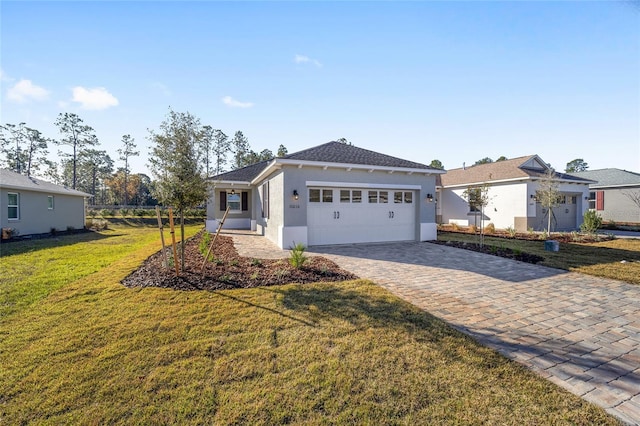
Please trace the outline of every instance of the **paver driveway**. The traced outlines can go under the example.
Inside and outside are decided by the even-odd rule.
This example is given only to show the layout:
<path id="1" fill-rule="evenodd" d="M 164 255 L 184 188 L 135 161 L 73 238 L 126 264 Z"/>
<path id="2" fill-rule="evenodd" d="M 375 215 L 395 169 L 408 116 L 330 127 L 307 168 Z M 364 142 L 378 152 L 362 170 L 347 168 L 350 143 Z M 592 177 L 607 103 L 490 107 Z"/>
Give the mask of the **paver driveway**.
<path id="1" fill-rule="evenodd" d="M 341 266 L 363 278 L 368 278 L 406 300 L 443 319 L 459 330 L 472 336 L 480 342 L 525 365 L 555 383 L 603 407 L 610 413 L 630 424 L 640 424 L 640 286 L 534 265 L 465 250 L 427 243 L 401 243 L 311 247 L 309 253 L 329 257 Z M 287 252 L 279 249 L 263 238 L 234 234 L 234 239 L 243 246 L 240 255 L 251 255 L 252 250 L 270 251 L 275 256 L 286 256 Z"/>

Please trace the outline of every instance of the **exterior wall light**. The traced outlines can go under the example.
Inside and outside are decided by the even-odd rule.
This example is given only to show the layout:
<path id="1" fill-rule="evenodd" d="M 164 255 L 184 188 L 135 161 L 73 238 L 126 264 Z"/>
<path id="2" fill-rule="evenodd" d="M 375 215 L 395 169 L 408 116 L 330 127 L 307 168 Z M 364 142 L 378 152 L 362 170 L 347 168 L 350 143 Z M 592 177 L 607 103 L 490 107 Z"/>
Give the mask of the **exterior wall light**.
<path id="1" fill-rule="evenodd" d="M 235 189 L 232 189 L 230 194 L 233 195 L 235 195 Z"/>
<path id="2" fill-rule="evenodd" d="M 434 198 L 433 199 L 433 194 L 429 193 L 426 196 L 426 200 L 429 202 L 433 202 Z"/>
<path id="3" fill-rule="evenodd" d="M 299 199 L 299 195 L 297 190 L 295 188 L 293 191 L 293 197 L 296 201 L 297 200 Z"/>

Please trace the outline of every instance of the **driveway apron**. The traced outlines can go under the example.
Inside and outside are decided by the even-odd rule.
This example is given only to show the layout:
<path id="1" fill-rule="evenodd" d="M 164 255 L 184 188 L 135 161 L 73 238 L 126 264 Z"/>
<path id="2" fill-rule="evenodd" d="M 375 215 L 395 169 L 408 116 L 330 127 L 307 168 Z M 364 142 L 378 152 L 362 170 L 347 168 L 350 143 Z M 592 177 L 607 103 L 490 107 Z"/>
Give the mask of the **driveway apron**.
<path id="1" fill-rule="evenodd" d="M 522 364 L 560 386 L 606 409 L 609 413 L 630 424 L 640 424 L 640 286 L 525 263 L 465 250 L 429 243 L 408 242 L 404 243 L 371 244 L 313 247 L 308 250 L 310 255 L 320 255 L 330 258 L 343 268 L 384 287 L 405 300 L 441 318 L 462 332 L 471 336 L 479 342 Z M 252 237 L 237 234 L 232 237 L 244 247 L 241 255 L 250 256 L 251 247 L 245 240 Z M 288 253 L 271 244 L 270 250 L 281 255 Z M 260 241 L 260 251 L 265 250 L 265 238 Z"/>

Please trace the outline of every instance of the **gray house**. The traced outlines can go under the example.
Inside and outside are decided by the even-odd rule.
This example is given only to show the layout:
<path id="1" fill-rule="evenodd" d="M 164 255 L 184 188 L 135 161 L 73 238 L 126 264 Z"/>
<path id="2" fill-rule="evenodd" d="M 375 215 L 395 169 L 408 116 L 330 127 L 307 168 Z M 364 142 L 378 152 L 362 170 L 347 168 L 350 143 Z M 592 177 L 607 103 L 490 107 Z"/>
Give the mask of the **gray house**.
<path id="1" fill-rule="evenodd" d="M 312 148 L 211 177 L 212 187 L 207 207 L 207 229 L 214 231 L 228 206 L 229 212 L 223 228 L 232 229 L 251 229 L 266 237 L 282 248 L 288 248 L 294 244 L 317 245 L 393 241 L 423 241 L 436 239 L 435 204 L 436 175 L 445 172 L 425 165 L 337 142 L 330 142 Z"/>
<path id="2" fill-rule="evenodd" d="M 83 229 L 85 225 L 85 198 L 92 195 L 80 191 L 74 190 L 38 179 L 2 169 L 0 173 L 0 226 L 4 229 L 12 229 L 16 235 L 25 235 L 47 233 L 54 229 L 65 232 L 68 228 Z"/>
<path id="3" fill-rule="evenodd" d="M 605 168 L 607 169 L 590 170 L 582 172 L 571 173 L 571 175 L 582 178 L 589 179 L 597 182 L 590 185 L 589 208 L 594 210 L 602 217 L 604 221 L 611 221 L 622 224 L 640 224 L 640 207 L 633 199 L 640 201 L 640 174 L 624 170 L 613 168 Z"/>

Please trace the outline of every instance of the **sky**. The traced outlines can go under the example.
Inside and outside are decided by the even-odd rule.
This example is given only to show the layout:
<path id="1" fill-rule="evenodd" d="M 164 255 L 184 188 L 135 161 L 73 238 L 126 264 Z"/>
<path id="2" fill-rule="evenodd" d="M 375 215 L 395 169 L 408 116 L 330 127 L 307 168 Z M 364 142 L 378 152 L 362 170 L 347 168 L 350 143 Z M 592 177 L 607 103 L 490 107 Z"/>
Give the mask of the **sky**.
<path id="1" fill-rule="evenodd" d="M 0 1 L 0 123 L 24 123 L 53 139 L 61 138 L 54 123 L 59 113 L 73 112 L 94 128 L 101 145 L 116 162 L 123 134 L 132 135 L 141 155 L 130 160 L 133 173 L 148 173 L 149 129 L 157 130 L 169 111 L 188 112 L 230 136 L 241 129 L 255 152 L 270 148 L 274 153 L 282 143 L 290 153 L 342 138 L 359 147 L 426 164 L 438 158 L 448 170 L 485 158 L 514 157 L 536 154 L 559 171 L 570 161 L 582 157 L 591 170 L 612 167 L 640 172 L 640 2 L 496 1 L 327 2 L 293 1 L 217 2 L 121 1 L 109 2 L 9 1 Z"/>

